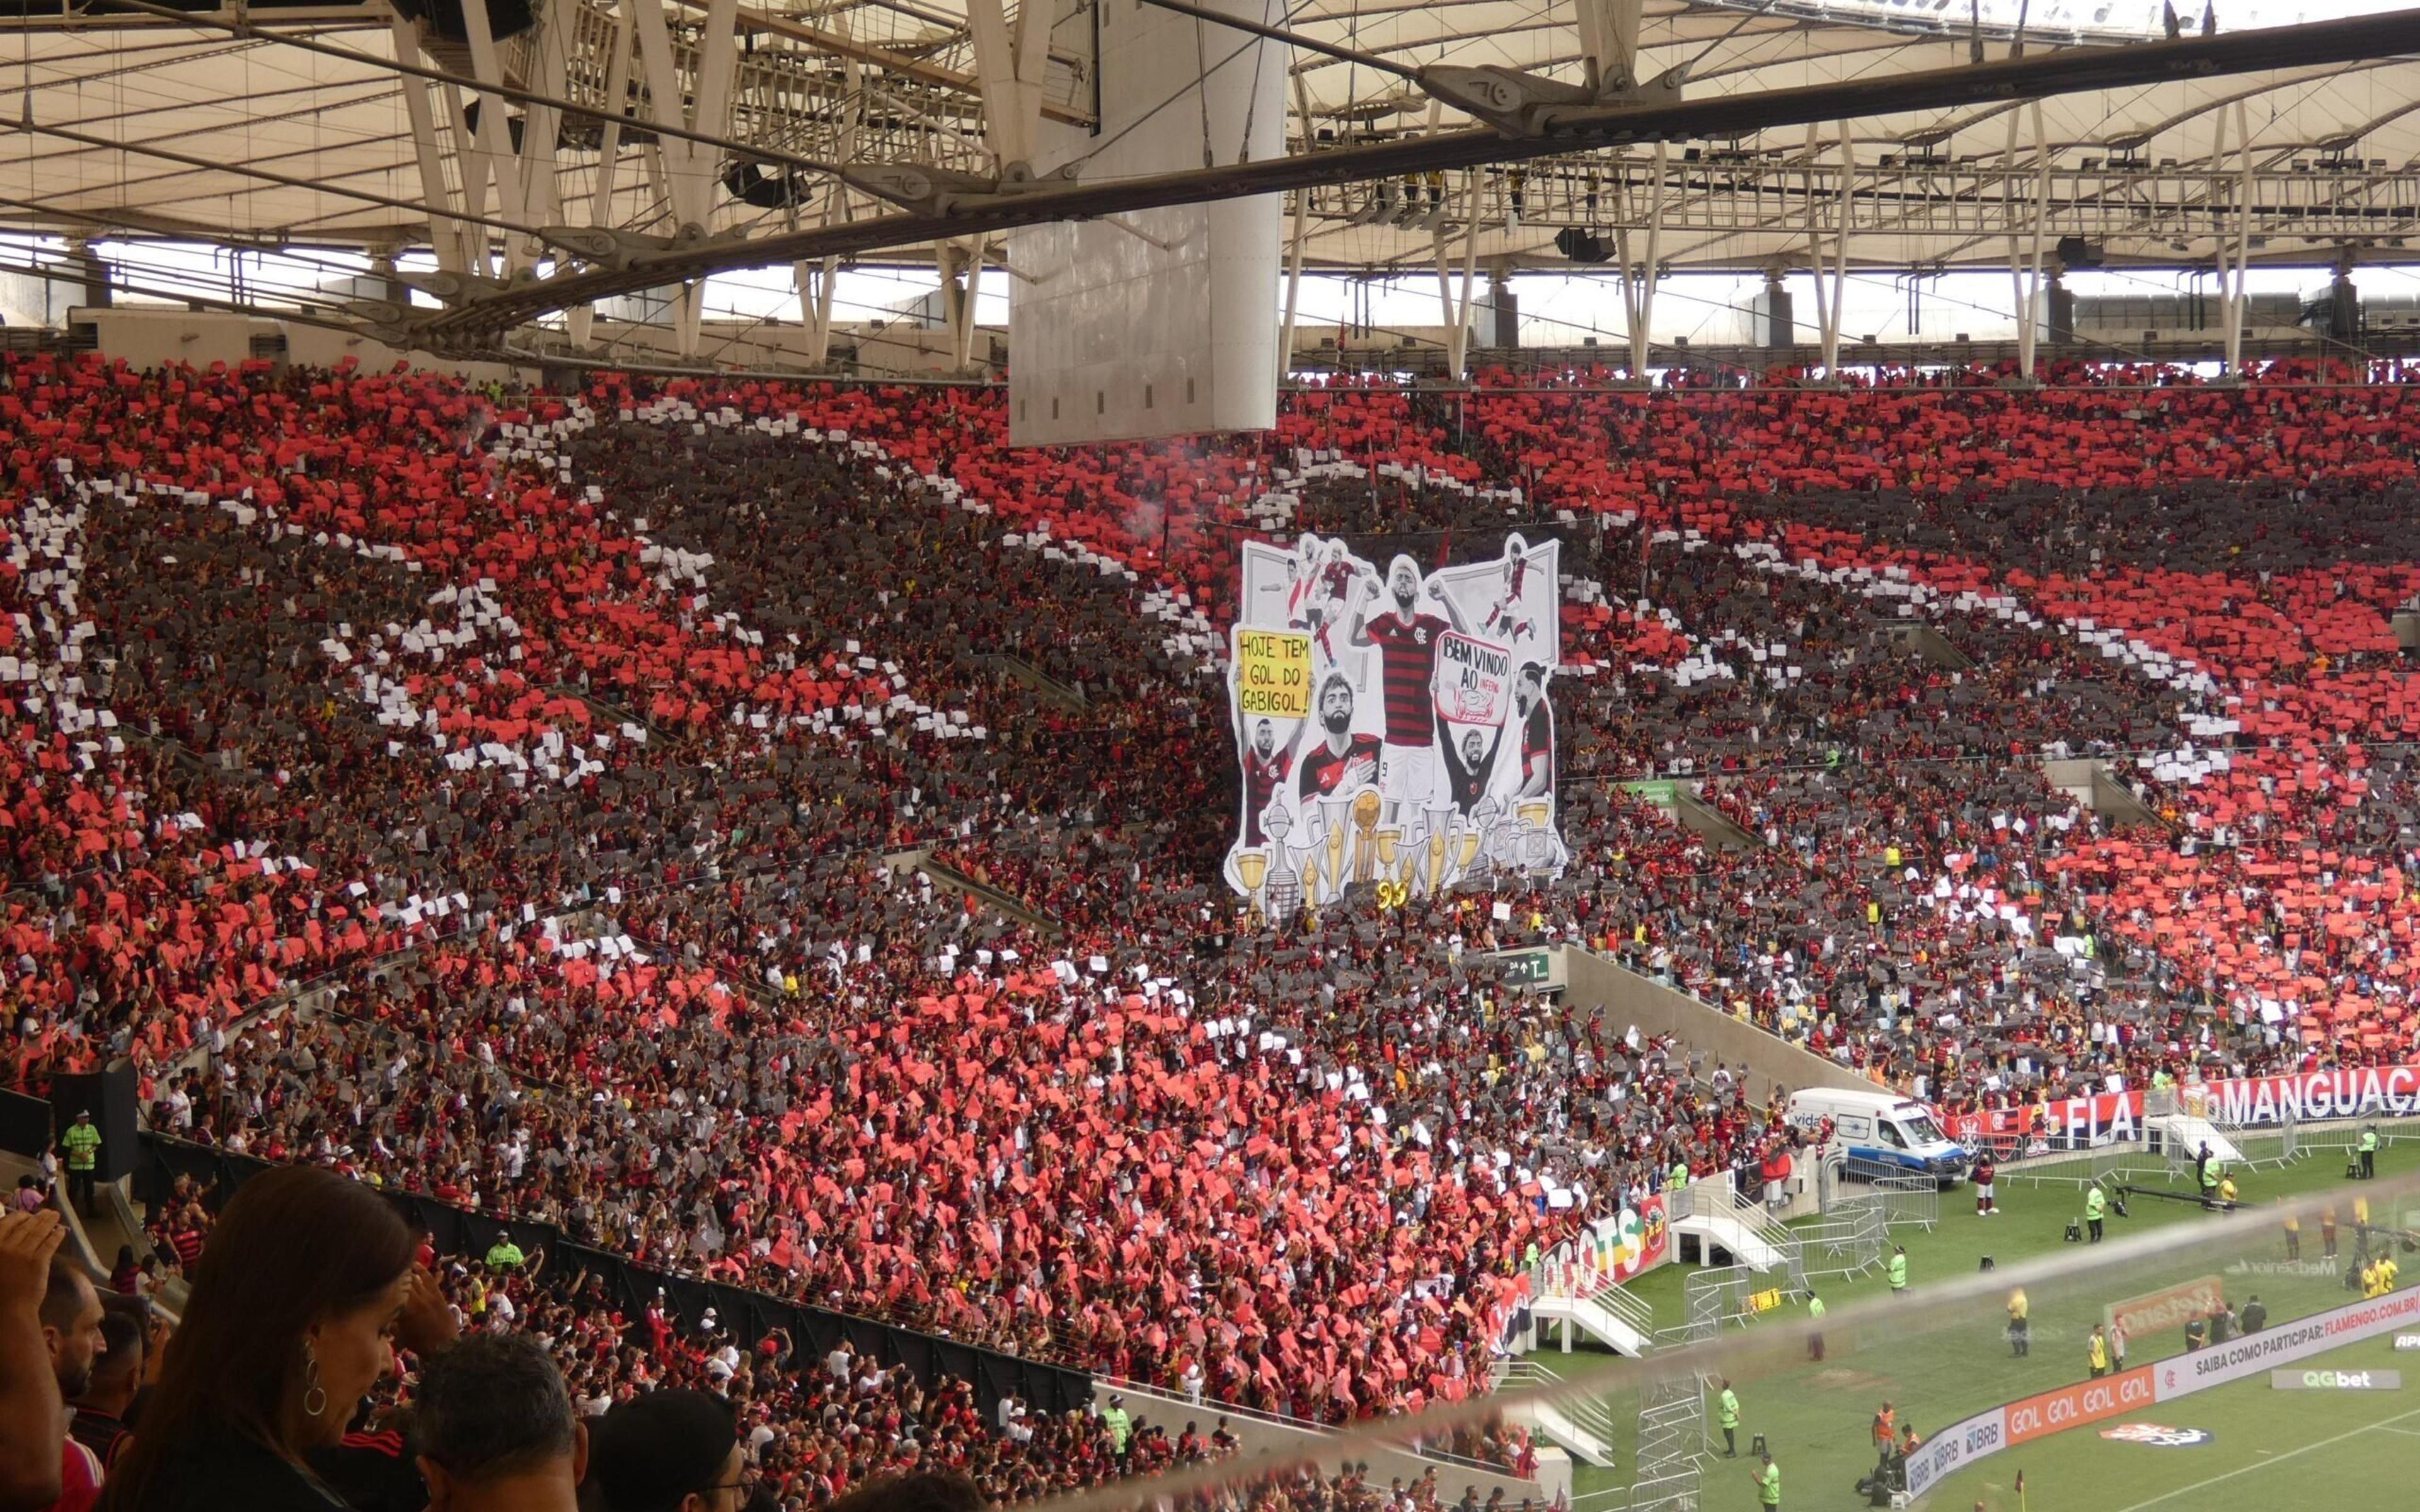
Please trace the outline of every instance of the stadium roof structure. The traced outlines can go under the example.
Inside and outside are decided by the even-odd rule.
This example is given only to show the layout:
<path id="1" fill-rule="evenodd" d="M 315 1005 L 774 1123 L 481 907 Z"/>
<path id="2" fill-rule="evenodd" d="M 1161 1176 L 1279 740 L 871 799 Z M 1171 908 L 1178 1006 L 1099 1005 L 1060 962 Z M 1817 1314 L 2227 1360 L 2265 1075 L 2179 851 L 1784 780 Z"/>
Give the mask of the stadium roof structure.
<path id="1" fill-rule="evenodd" d="M 241 249 L 345 248 L 387 256 L 434 249 L 442 313 L 407 313 L 418 337 L 478 347 L 547 312 L 724 269 L 851 257 L 998 256 L 1003 227 L 1264 190 L 1289 192 L 1303 260 L 1315 269 L 1623 266 L 1745 270 L 2002 267 L 2041 258 L 2163 265 L 2420 257 L 2420 13 L 2373 0 L 2292 5 L 2218 0 L 2182 16 L 2159 0 L 1053 0 L 1038 36 L 1014 0 L 406 0 L 209 8 L 112 0 L 62 12 L 16 7 L 17 131 L 0 147 L 0 206 L 16 228 L 72 239 L 176 239 Z M 1038 132 L 1096 122 L 1104 18 L 1143 4 L 1193 14 L 1201 68 L 1290 66 L 1283 159 L 1078 185 L 1022 173 Z M 396 331 L 395 310 L 331 296 L 320 315 Z M 1257 34 L 1208 21 L 1249 13 Z"/>

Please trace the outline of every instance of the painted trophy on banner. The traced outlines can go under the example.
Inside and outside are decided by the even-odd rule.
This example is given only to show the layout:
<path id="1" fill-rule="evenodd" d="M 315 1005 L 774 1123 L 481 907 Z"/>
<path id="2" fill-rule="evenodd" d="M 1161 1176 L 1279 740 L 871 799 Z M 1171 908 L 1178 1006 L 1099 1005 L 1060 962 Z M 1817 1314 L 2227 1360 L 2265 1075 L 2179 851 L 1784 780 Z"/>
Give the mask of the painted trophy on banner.
<path id="1" fill-rule="evenodd" d="M 1242 776 L 1242 810 L 1224 871 L 1230 884 L 1262 917 L 1276 920 L 1368 887 L 1387 906 L 1472 884 L 1558 875 L 1568 857 L 1559 834 L 1551 681 L 1559 660 L 1559 543 L 1509 538 L 1500 557 L 1428 570 L 1402 553 L 1380 564 L 1357 557 L 1342 542 L 1304 534 L 1294 548 L 1246 542 L 1240 611 L 1231 637 L 1231 703 Z"/>

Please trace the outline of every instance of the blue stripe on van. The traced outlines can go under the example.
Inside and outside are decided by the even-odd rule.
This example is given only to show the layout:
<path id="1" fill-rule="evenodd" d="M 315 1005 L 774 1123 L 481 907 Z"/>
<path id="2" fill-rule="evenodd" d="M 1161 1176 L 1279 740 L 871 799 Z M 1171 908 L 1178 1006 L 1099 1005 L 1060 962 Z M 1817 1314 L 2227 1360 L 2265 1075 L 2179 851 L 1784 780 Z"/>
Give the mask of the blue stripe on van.
<path id="1" fill-rule="evenodd" d="M 1891 1164 L 1920 1171 L 1929 1169 L 1925 1161 L 1905 1151 L 1876 1147 L 1854 1146 L 1845 1147 L 1848 1157 L 1881 1164 Z"/>

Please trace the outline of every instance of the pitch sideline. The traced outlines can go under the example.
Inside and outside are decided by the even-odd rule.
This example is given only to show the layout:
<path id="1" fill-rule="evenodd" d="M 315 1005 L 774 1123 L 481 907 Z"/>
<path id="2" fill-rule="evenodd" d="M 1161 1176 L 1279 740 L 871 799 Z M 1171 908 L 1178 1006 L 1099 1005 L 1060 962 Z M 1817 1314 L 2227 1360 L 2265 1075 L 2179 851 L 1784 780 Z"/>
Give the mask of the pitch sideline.
<path id="1" fill-rule="evenodd" d="M 2175 1489 L 2125 1508 L 2120 1512 L 2141 1512 L 2194 1491 L 2205 1489 L 2257 1471 L 2268 1469 L 2311 1452 L 2420 1415 L 2420 1409 L 2413 1409 L 2280 1454 L 2275 1457 Z"/>

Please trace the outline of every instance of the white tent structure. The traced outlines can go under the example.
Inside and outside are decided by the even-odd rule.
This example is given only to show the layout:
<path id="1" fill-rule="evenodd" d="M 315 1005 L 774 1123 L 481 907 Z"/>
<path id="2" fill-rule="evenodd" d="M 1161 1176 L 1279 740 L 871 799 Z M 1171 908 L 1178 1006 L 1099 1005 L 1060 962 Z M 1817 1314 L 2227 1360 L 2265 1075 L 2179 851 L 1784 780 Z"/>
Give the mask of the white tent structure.
<path id="1" fill-rule="evenodd" d="M 1266 211 L 1201 244 L 1251 283 L 1275 269 L 1434 270 L 1465 288 L 1481 272 L 1605 263 L 1652 300 L 1653 270 L 2009 269 L 2022 287 L 2068 253 L 2116 265 L 2213 265 L 2231 290 L 2247 264 L 2322 265 L 2420 248 L 2420 14 L 2397 0 L 2215 0 L 2186 15 L 2157 0 L 415 0 L 214 9 L 123 0 L 101 11 L 20 9 L 15 36 L 16 132 L 0 147 L 0 211 L 23 234 L 21 267 L 95 281 L 88 245 L 108 240 L 119 288 L 291 312 L 459 354 L 582 347 L 597 299 L 657 289 L 673 350 L 693 351 L 705 273 L 738 268 L 791 268 L 805 326 L 830 325 L 830 271 L 848 257 L 938 263 L 962 326 L 985 276 L 1037 302 L 1063 270 L 1018 261 L 1019 227 L 1086 223 L 1105 229 L 1049 253 L 1102 278 L 1149 279 L 1187 261 L 1149 218 L 1167 208 L 1257 195 Z M 243 250 L 328 255 L 332 277 L 402 270 L 423 298 L 246 287 Z M 164 240 L 228 248 L 222 273 L 147 267 L 141 247 Z"/>

